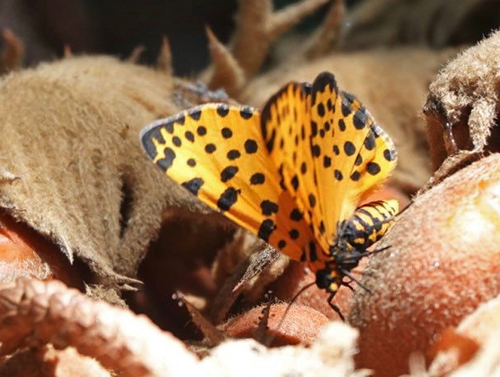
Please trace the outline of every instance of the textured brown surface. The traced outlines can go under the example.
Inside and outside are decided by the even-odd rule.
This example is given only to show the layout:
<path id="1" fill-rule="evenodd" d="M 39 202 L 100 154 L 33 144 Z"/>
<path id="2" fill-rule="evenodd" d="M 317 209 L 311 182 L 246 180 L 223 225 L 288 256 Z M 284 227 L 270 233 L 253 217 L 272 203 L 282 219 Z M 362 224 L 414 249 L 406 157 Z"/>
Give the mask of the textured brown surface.
<path id="1" fill-rule="evenodd" d="M 430 86 L 427 102 L 424 109 L 426 114 L 429 143 L 433 169 L 439 169 L 435 180 L 437 181 L 477 159 L 479 154 L 485 151 L 494 152 L 500 151 L 500 134 L 498 130 L 499 92 L 499 83 L 500 71 L 498 67 L 500 42 L 500 32 L 496 31 L 476 45 L 465 50 L 448 63 L 439 73 Z"/>
<path id="2" fill-rule="evenodd" d="M 159 229 L 163 212 L 168 204 L 182 205 L 186 208 L 203 208 L 176 185 L 170 183 L 144 156 L 137 136 L 140 129 L 153 120 L 174 113 L 182 108 L 175 101 L 176 89 L 180 82 L 161 72 L 106 57 L 78 57 L 41 65 L 35 69 L 12 73 L 0 80 L 0 152 L 0 168 L 21 178 L 11 182 L 0 181 L 0 205 L 44 235 L 53 239 L 72 261 L 74 254 L 86 261 L 93 271 L 105 277 L 125 281 L 119 275 L 134 276 L 148 244 Z M 181 106 L 192 104 L 187 97 L 177 94 L 184 99 Z"/>
<path id="3" fill-rule="evenodd" d="M 310 307 L 297 304 L 290 306 L 285 303 L 271 305 L 269 309 L 269 315 L 266 328 L 260 334 L 263 339 L 258 339 L 259 335 L 259 330 L 265 310 L 264 306 L 254 308 L 236 317 L 231 319 L 226 323 L 219 327 L 225 331 L 228 336 L 235 338 L 256 338 L 260 341 L 273 346 L 280 346 L 298 344 L 309 346 L 314 342 L 321 328 L 328 323 L 328 318 L 318 311 Z"/>
<path id="4" fill-rule="evenodd" d="M 498 334 L 500 334 L 500 296 L 497 297 L 479 306 L 473 313 L 468 316 L 454 329 L 447 329 L 440 335 L 440 339 L 433 347 L 434 358 L 432 363 L 429 368 L 429 373 L 431 377 L 440 377 L 452 372 L 473 359 L 477 359 L 471 364 L 475 364 L 481 368 L 476 373 L 491 373 L 493 376 L 492 370 L 498 367 L 498 359 L 500 356 L 500 350 L 498 346 Z M 489 354 L 488 358 L 492 365 L 480 364 L 480 359 L 485 354 Z"/>

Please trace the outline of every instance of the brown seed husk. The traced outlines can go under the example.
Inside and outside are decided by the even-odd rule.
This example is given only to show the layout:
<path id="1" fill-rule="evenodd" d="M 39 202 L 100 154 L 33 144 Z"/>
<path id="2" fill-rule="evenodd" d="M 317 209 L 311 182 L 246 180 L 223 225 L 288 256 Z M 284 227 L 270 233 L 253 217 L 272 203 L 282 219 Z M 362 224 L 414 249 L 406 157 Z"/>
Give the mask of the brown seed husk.
<path id="1" fill-rule="evenodd" d="M 53 240 L 59 245 L 71 261 L 75 255 L 87 263 L 93 272 L 110 282 L 127 283 L 125 276 L 133 277 L 149 243 L 159 230 L 162 214 L 168 205 L 200 210 L 205 208 L 175 184 L 165 178 L 146 157 L 141 149 L 138 137 L 139 131 L 150 122 L 181 110 L 181 106 L 194 105 L 193 101 L 182 94 L 182 90 L 189 92 L 184 83 L 160 72 L 107 57 L 87 57 L 83 56 L 41 65 L 37 68 L 9 74 L 0 81 L 0 167 L 20 178 L 11 182 L 0 182 L 0 206 L 6 208 L 12 215 Z"/>
<path id="2" fill-rule="evenodd" d="M 497 64 L 499 56 L 500 40 L 500 32 L 495 32 L 488 38 L 461 53 L 446 65 L 431 84 L 425 108 L 431 156 L 434 170 L 438 169 L 448 156 L 454 154 L 462 154 L 462 158 L 450 157 L 445 163 L 440 175 L 445 175 L 456 170 L 454 166 L 462 167 L 464 159 L 473 152 L 491 151 L 496 152 L 500 151 L 500 137 L 496 123 L 497 114 L 500 107 L 498 103 L 500 71 Z M 473 160 L 469 158 L 468 164 Z M 451 131 L 447 132 L 448 127 Z"/>

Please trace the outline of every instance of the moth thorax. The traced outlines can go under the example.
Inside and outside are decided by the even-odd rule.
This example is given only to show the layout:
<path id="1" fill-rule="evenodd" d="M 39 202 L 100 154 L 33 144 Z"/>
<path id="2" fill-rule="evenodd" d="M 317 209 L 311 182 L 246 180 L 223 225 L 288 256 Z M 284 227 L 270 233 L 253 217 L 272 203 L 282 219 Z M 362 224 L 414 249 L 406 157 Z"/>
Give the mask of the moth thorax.
<path id="1" fill-rule="evenodd" d="M 349 240 L 343 237 L 339 237 L 336 243 L 330 247 L 331 263 L 340 271 L 349 271 L 355 268 L 358 264 L 360 260 L 364 255 L 364 251 L 356 249 L 349 241 Z"/>

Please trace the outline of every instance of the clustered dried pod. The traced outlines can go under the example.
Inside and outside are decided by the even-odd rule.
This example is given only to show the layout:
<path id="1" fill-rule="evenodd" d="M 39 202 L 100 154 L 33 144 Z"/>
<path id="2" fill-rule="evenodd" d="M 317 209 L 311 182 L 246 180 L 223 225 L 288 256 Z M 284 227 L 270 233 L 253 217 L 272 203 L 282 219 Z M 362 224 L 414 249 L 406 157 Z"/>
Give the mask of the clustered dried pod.
<path id="1" fill-rule="evenodd" d="M 498 102 L 499 98 L 498 85 L 499 70 L 497 65 L 498 57 L 498 49 L 500 45 L 500 32 L 495 32 L 479 44 L 464 51 L 444 67 L 430 86 L 427 102 L 424 108 L 427 120 L 430 153 L 434 170 L 440 169 L 432 182 L 436 182 L 473 161 L 479 159 L 484 151 L 496 152 L 500 151 L 500 146 L 497 123 Z"/>

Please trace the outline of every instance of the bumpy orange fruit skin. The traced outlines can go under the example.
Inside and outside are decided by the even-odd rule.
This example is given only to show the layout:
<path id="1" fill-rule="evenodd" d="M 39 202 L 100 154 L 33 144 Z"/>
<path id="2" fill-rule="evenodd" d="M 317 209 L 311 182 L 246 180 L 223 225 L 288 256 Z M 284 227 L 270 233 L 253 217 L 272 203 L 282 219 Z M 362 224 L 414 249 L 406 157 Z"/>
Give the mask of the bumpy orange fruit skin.
<path id="1" fill-rule="evenodd" d="M 81 288 L 82 284 L 78 273 L 70 264 L 59 248 L 26 225 L 15 220 L 10 216 L 4 212 L 0 211 L 0 282 L 9 281 L 18 276 L 29 276 L 45 280 L 50 279 L 58 279 L 70 286 L 74 287 Z"/>
<path id="2" fill-rule="evenodd" d="M 357 357 L 358 367 L 374 369 L 378 376 L 397 376 L 408 372 L 408 360 L 411 353 L 420 352 L 425 355 L 432 344 L 444 328 L 455 326 L 481 303 L 500 294 L 500 154 L 494 154 L 477 162 L 455 174 L 419 197 L 414 202 L 401 216 L 379 245 L 380 248 L 389 246 L 388 250 L 374 256 L 366 269 L 362 282 L 372 293 L 361 290 L 356 291 L 354 304 L 349 317 L 350 323 L 361 330 L 359 344 L 360 352 Z"/>
<path id="3" fill-rule="evenodd" d="M 500 328 L 500 295 L 495 298 L 483 304 L 470 315 L 465 318 L 456 328 L 448 328 L 441 332 L 439 339 L 433 346 L 429 353 L 433 360 L 429 369 L 432 376 L 441 376 L 451 372 L 476 357 L 483 348 L 492 347 L 498 351 L 497 339 Z"/>
<path id="4" fill-rule="evenodd" d="M 298 305 L 294 305 L 290 307 L 281 326 L 280 325 L 288 305 L 285 303 L 271 305 L 268 323 L 268 327 L 263 338 L 258 340 L 268 342 L 272 346 L 280 346 L 297 344 L 310 345 L 313 343 L 321 328 L 329 322 L 328 318 L 324 315 L 316 310 L 306 306 Z M 229 336 L 237 338 L 246 338 L 255 337 L 260 322 L 263 315 L 264 306 L 260 306 L 252 309 L 230 320 L 220 328 Z"/>

